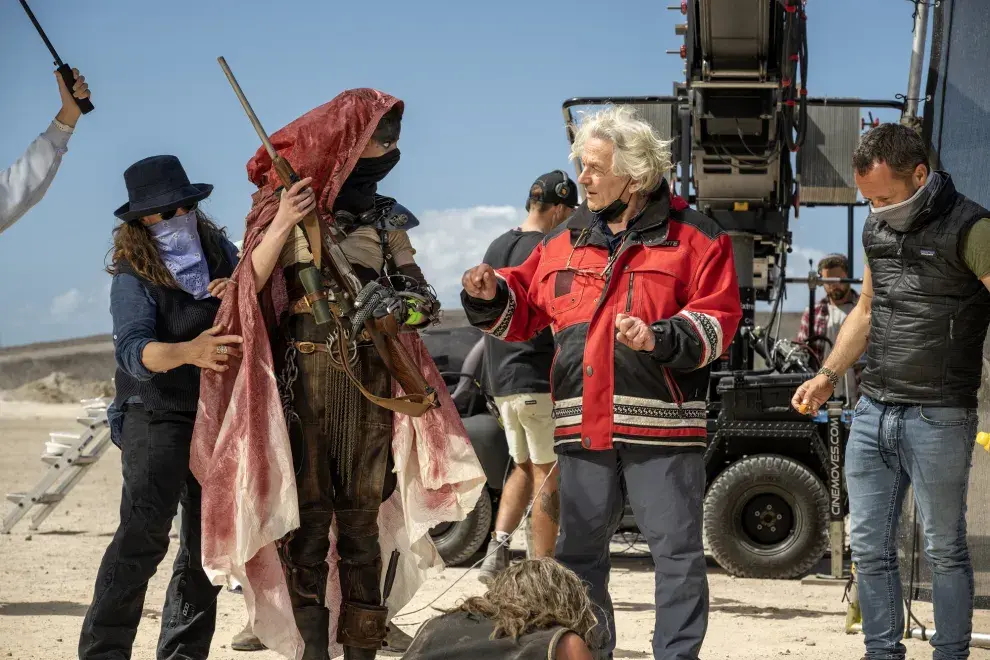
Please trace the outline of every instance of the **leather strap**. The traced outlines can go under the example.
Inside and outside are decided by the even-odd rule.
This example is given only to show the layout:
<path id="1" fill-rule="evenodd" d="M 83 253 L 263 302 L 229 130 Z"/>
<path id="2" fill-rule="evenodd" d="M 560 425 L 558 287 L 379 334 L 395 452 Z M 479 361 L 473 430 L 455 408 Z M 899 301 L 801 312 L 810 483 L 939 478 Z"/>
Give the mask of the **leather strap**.
<path id="1" fill-rule="evenodd" d="M 436 406 L 437 396 L 436 391 L 425 394 L 412 394 L 391 398 L 380 397 L 369 392 L 354 374 L 346 357 L 338 361 L 343 365 L 343 370 L 348 378 L 364 397 L 373 403 L 389 410 L 414 417 L 422 416 L 428 410 Z M 330 354 L 328 344 L 304 341 L 291 341 L 290 343 L 301 354 L 311 354 L 319 352 Z M 337 356 L 333 357 L 337 362 Z"/>
<path id="2" fill-rule="evenodd" d="M 322 258 L 322 247 L 323 243 L 320 228 L 320 224 L 315 212 L 311 212 L 302 221 L 303 226 L 313 258 L 314 264 L 317 268 L 321 268 Z"/>
<path id="3" fill-rule="evenodd" d="M 320 299 L 329 299 L 329 292 L 325 291 L 312 295 L 308 295 L 294 300 L 289 303 L 288 311 L 290 315 L 305 314 L 311 313 L 311 305 L 313 301 Z M 339 308 L 333 300 L 330 300 L 330 307 L 332 314 L 340 316 Z"/>
<path id="4" fill-rule="evenodd" d="M 337 642 L 346 647 L 377 650 L 382 648 L 387 633 L 388 613 L 388 607 L 378 606 L 349 601 L 343 601 L 338 621 L 337 636 Z"/>
<path id="5" fill-rule="evenodd" d="M 310 354 L 317 352 L 329 353 L 329 349 L 326 344 L 304 341 L 291 341 L 290 343 L 300 354 Z"/>
<path id="6" fill-rule="evenodd" d="M 373 403 L 394 412 L 414 417 L 420 417 L 430 409 L 437 406 L 437 395 L 435 391 L 422 394 L 407 394 L 400 397 L 387 398 L 374 395 L 365 388 L 353 373 L 349 362 L 345 356 L 340 361 L 343 366 L 343 371 L 364 397 Z M 346 336 L 338 318 L 338 337 Z M 389 359 L 386 355 L 382 355 L 383 360 L 389 367 Z"/>

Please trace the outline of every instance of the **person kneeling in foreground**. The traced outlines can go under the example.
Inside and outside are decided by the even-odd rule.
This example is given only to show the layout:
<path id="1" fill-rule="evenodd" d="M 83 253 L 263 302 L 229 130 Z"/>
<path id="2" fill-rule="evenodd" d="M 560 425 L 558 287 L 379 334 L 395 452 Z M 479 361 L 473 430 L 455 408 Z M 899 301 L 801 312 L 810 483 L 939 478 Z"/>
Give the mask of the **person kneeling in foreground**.
<path id="1" fill-rule="evenodd" d="M 421 627 L 404 658 L 408 660 L 455 660 L 481 658 L 495 659 L 534 660 L 548 658 L 558 660 L 592 660 L 590 640 L 597 622 L 586 589 L 576 574 L 550 558 L 521 561 L 499 573 L 486 594 L 468 599 L 457 608 L 427 622 Z"/>

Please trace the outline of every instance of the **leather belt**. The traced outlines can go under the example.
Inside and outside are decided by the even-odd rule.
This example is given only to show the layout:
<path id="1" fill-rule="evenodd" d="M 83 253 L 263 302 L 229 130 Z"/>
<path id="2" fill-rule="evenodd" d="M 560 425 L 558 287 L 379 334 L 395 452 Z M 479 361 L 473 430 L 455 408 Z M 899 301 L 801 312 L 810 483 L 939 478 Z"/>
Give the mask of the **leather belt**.
<path id="1" fill-rule="evenodd" d="M 290 315 L 307 314 L 311 313 L 311 301 L 309 296 L 305 296 L 289 302 L 288 310 Z M 330 298 L 329 303 L 331 311 L 334 315 L 339 316 L 340 312 L 339 306 Z M 312 299 L 327 298 L 326 292 L 323 292 L 323 295 L 317 295 Z"/>
<path id="2" fill-rule="evenodd" d="M 290 340 L 289 345 L 293 346 L 301 354 L 309 355 L 316 352 L 329 353 L 328 345 L 325 343 L 305 341 L 298 341 Z M 357 344 L 360 347 L 370 345 L 370 340 L 367 336 L 366 332 L 363 331 L 358 337 Z"/>
<path id="3" fill-rule="evenodd" d="M 304 341 L 293 341 L 289 343 L 295 347 L 298 352 L 304 354 L 311 354 L 315 352 L 319 352 L 330 353 L 327 344 Z"/>

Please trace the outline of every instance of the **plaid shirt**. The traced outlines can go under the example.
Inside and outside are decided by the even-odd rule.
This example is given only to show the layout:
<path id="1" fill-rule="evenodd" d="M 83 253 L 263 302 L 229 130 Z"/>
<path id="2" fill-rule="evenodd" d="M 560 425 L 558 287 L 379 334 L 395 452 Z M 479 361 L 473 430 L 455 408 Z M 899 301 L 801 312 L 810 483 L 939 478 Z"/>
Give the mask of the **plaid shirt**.
<path id="1" fill-rule="evenodd" d="M 810 332 L 810 325 L 809 310 L 805 309 L 802 316 L 800 329 L 795 341 L 805 344 L 810 336 L 828 336 L 829 311 L 829 299 L 826 297 L 817 302 L 815 309 L 815 325 L 814 332 Z M 821 354 L 830 352 L 831 346 L 824 342 L 816 341 L 812 343 L 812 349 Z M 859 294 L 854 290 L 850 289 L 850 302 L 854 305 L 858 302 Z"/>

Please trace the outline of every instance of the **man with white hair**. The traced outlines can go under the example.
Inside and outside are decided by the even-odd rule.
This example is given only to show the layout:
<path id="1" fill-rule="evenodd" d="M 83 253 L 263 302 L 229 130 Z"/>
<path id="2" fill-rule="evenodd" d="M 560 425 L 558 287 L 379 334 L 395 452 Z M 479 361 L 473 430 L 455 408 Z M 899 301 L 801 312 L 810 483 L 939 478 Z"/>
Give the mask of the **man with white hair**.
<path id="1" fill-rule="evenodd" d="M 550 376 L 560 483 L 560 531 L 554 556 L 590 585 L 590 597 L 606 615 L 599 617 L 603 643 L 596 651 L 598 658 L 610 658 L 615 647 L 614 617 L 607 588 L 610 569 L 609 542 L 620 520 L 626 493 L 640 529 L 647 539 L 655 565 L 656 618 L 653 641 L 654 658 L 666 660 L 697 659 L 707 627 L 708 589 L 702 539 L 702 502 L 705 486 L 706 408 L 710 363 L 721 356 L 736 332 L 741 310 L 730 239 L 713 220 L 688 208 L 685 201 L 673 195 L 663 177 L 671 167 L 669 146 L 629 108 L 617 106 L 584 120 L 577 132 L 571 154 L 582 166 L 578 182 L 586 188 L 587 200 L 568 221 L 547 236 L 522 265 L 496 271 L 484 263 L 464 273 L 462 303 L 472 324 L 508 341 L 526 341 L 548 325 L 553 330 L 556 349 Z"/>

